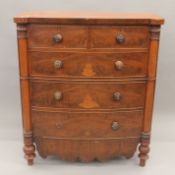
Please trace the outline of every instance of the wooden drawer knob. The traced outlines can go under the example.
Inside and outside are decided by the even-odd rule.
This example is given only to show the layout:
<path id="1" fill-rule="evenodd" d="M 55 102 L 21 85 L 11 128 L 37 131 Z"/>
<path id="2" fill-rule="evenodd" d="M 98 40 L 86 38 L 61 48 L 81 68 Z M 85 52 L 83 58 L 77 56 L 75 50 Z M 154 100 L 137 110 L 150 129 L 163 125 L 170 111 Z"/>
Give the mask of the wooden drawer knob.
<path id="1" fill-rule="evenodd" d="M 116 61 L 115 64 L 116 69 L 118 70 L 122 70 L 124 66 L 123 62 L 121 61 Z"/>
<path id="2" fill-rule="evenodd" d="M 54 96 L 55 100 L 60 101 L 63 97 L 62 92 L 58 91 L 57 90 L 54 94 Z"/>
<path id="3" fill-rule="evenodd" d="M 60 60 L 56 60 L 55 59 L 54 64 L 55 69 L 59 69 L 63 67 L 63 62 Z"/>
<path id="4" fill-rule="evenodd" d="M 124 43 L 125 39 L 123 35 L 121 34 L 120 34 L 116 36 L 116 40 L 118 44 L 120 44 Z"/>
<path id="5" fill-rule="evenodd" d="M 119 101 L 121 99 L 121 95 L 120 92 L 116 92 L 113 94 L 113 98 L 115 101 Z"/>
<path id="6" fill-rule="evenodd" d="M 53 36 L 53 42 L 56 43 L 60 43 L 62 40 L 63 39 L 61 34 L 57 34 Z"/>
<path id="7" fill-rule="evenodd" d="M 111 127 L 113 130 L 118 130 L 120 126 L 118 122 L 114 121 L 113 120 Z"/>

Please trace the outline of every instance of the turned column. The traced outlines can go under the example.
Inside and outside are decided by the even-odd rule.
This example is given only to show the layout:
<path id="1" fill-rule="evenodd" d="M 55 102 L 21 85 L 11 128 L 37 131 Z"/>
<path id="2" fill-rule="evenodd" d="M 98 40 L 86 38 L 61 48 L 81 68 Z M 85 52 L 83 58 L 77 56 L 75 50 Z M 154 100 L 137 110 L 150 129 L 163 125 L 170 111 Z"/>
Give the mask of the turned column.
<path id="1" fill-rule="evenodd" d="M 143 131 L 141 135 L 141 137 L 139 149 L 140 153 L 139 152 L 140 162 L 140 166 L 145 166 L 146 161 L 148 158 L 149 149 L 150 137 L 151 127 L 153 108 L 154 96 L 155 86 L 156 76 L 157 64 L 158 52 L 159 42 L 160 30 L 160 26 L 151 26 L 150 29 L 150 44 L 149 48 L 148 67 L 148 78 L 146 90 L 145 102 L 143 127 Z"/>
<path id="2" fill-rule="evenodd" d="M 20 82 L 21 92 L 22 112 L 23 123 L 24 141 L 24 145 L 23 149 L 25 154 L 25 158 L 27 161 L 29 165 L 32 165 L 33 164 L 33 160 L 35 156 L 35 147 L 33 143 L 32 130 L 32 126 L 30 114 L 30 98 L 29 79 L 28 81 L 29 73 L 28 67 L 27 50 L 27 26 L 23 24 L 24 25 L 20 24 L 21 25 L 17 25 L 17 29 L 18 45 L 19 58 L 20 76 Z"/>

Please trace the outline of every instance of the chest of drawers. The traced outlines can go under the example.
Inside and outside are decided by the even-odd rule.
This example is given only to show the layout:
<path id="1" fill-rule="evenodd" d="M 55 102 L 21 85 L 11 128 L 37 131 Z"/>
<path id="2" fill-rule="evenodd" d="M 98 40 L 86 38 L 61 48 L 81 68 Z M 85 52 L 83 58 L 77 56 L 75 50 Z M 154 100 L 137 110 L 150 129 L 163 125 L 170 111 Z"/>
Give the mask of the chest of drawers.
<path id="1" fill-rule="evenodd" d="M 56 155 L 60 158 L 66 160 L 80 160 L 86 162 L 91 161 L 96 159 L 102 161 L 120 156 L 131 158 L 139 145 L 139 151 L 140 165 L 144 166 L 145 162 L 148 157 L 154 94 L 156 75 L 156 70 L 160 30 L 160 26 L 165 21 L 158 16 L 147 14 L 87 13 L 41 12 L 39 13 L 24 13 L 15 17 L 14 20 L 17 24 L 17 30 L 19 54 L 20 76 L 22 109 L 24 136 L 24 153 L 29 165 L 32 165 L 36 149 L 41 157 L 45 158 L 50 155 Z"/>

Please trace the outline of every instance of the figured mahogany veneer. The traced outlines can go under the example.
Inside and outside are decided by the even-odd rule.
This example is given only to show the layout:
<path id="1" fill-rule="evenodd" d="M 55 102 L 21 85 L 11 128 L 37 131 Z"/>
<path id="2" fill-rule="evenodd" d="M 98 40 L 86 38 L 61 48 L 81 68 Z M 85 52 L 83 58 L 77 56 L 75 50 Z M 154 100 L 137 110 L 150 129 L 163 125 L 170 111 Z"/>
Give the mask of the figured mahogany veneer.
<path id="1" fill-rule="evenodd" d="M 45 107 L 68 108 L 83 108 L 87 109 L 100 108 L 112 108 L 116 109 L 121 108 L 127 108 L 142 107 L 143 109 L 145 97 L 145 82 L 141 82 L 141 81 L 134 83 L 123 82 L 119 84 L 120 83 L 108 82 L 82 82 L 84 81 L 78 82 L 65 82 L 57 81 L 59 82 L 43 81 L 45 82 L 37 81 L 32 81 L 30 87 L 31 93 L 30 91 L 31 97 L 31 105 L 34 106 Z M 62 98 L 60 100 L 55 98 L 55 93 L 59 92 L 62 94 Z M 120 99 L 116 100 L 114 98 L 114 93 L 116 92 L 120 93 Z"/>
<path id="2" fill-rule="evenodd" d="M 135 48 L 139 47 L 144 48 L 148 47 L 149 41 L 149 31 L 148 27 L 136 26 L 122 26 L 118 27 L 114 26 L 99 26 L 89 26 L 91 27 L 85 26 L 80 26 L 58 25 L 51 25 L 33 24 L 28 26 L 28 38 L 29 36 L 28 44 L 30 48 L 37 47 L 43 47 L 66 48 L 84 48 L 88 47 L 93 48 L 112 48 L 131 47 L 131 48 L 135 47 Z M 61 37 L 61 40 L 59 44 L 53 42 L 53 38 L 58 32 Z M 122 45 L 121 44 L 116 42 L 117 38 L 120 34 L 124 37 L 124 41 Z"/>
<path id="3" fill-rule="evenodd" d="M 134 111 L 116 112 L 98 113 L 100 112 L 92 113 L 94 112 L 89 113 L 81 112 L 82 113 L 72 112 L 50 112 L 36 111 L 32 111 L 32 120 L 33 126 L 34 136 L 39 137 L 43 136 L 53 138 L 55 137 L 60 139 L 63 138 L 79 139 L 111 138 L 120 137 L 118 138 L 125 137 L 139 137 L 141 131 L 142 125 L 143 115 L 143 111 Z M 112 128 L 113 122 L 118 121 L 118 128 Z"/>
<path id="4" fill-rule="evenodd" d="M 112 159 L 118 156 L 124 156 L 129 159 L 130 158 L 131 158 L 136 150 L 139 140 L 139 138 L 117 139 L 107 139 L 103 140 L 103 139 L 98 140 L 98 139 L 83 140 L 61 139 L 55 138 L 57 139 L 36 137 L 34 138 L 36 145 L 37 143 L 37 149 L 41 157 L 46 158 L 48 154 L 49 155 L 56 155 L 63 160 L 75 161 L 80 160 L 84 162 L 89 162 L 95 160 L 101 161 L 105 161 L 111 159 Z"/>
<path id="5" fill-rule="evenodd" d="M 93 52 L 38 52 L 32 51 L 34 52 L 29 52 L 29 67 L 31 76 L 39 76 L 66 77 L 89 78 L 102 78 L 107 77 L 105 78 L 126 77 L 146 77 L 147 71 L 147 64 L 148 52 L 131 52 L 127 53 L 123 52 L 122 53 L 114 52 L 99 52 L 101 53 Z M 116 64 L 120 61 L 123 65 L 123 67 L 119 69 Z M 60 67 L 55 66 L 58 61 L 62 61 L 62 66 Z"/>
<path id="6" fill-rule="evenodd" d="M 149 44 L 149 31 L 148 27 L 138 26 L 117 26 L 119 27 L 113 26 L 107 26 L 109 27 L 103 26 L 98 26 L 94 27 L 90 27 L 90 45 L 93 48 L 137 48 L 147 48 Z M 120 41 L 123 43 L 117 42 L 116 41 L 118 36 L 122 36 L 123 37 L 123 41 Z"/>
<path id="7" fill-rule="evenodd" d="M 66 25 L 62 26 L 56 25 L 45 25 L 33 24 L 28 26 L 28 35 L 29 39 L 28 42 L 28 46 L 32 48 L 33 47 L 45 47 L 64 48 L 85 48 L 87 47 L 88 29 L 86 26 L 72 26 Z M 59 33 L 62 37 L 62 41 L 58 44 L 53 41 L 53 37 Z"/>
<path id="8" fill-rule="evenodd" d="M 134 154 L 139 143 L 139 150 L 140 166 L 144 166 L 148 157 L 150 138 L 155 82 L 160 29 L 160 25 L 164 23 L 163 19 L 157 16 L 149 14 L 87 13 L 49 12 L 38 12 L 34 13 L 25 13 L 13 18 L 17 24 L 20 71 L 21 94 L 24 136 L 24 153 L 29 165 L 32 165 L 36 149 L 43 158 L 45 158 L 50 155 L 55 155 L 64 160 L 78 160 L 86 162 L 96 160 L 103 161 L 120 156 L 131 158 Z"/>

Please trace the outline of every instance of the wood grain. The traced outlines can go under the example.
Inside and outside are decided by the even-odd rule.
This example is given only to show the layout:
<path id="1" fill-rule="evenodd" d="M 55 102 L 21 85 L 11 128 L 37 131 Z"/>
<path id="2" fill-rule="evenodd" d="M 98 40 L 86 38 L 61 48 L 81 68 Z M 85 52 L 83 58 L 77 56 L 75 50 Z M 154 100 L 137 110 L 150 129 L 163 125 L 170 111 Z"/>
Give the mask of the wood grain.
<path id="1" fill-rule="evenodd" d="M 67 25 L 63 26 L 57 25 L 46 25 L 34 24 L 30 24 L 28 28 L 28 44 L 30 48 L 37 47 L 45 47 L 64 48 L 86 48 L 87 46 L 87 41 L 88 39 L 87 34 L 88 30 L 87 26 L 71 26 Z M 53 38 L 56 34 L 60 34 L 62 37 L 63 38 L 61 42 L 59 43 L 54 43 Z"/>
<path id="2" fill-rule="evenodd" d="M 102 26 L 94 26 L 89 29 L 91 29 L 90 32 L 91 48 L 147 48 L 149 44 L 149 28 L 145 26 Z M 119 35 L 123 35 L 124 39 L 124 42 L 120 44 L 116 41 L 116 37 Z"/>
<path id="3" fill-rule="evenodd" d="M 144 26 L 114 26 L 108 27 L 110 26 L 105 26 L 101 27 L 95 26 L 90 27 L 81 25 L 81 26 L 59 25 L 47 25 L 31 24 L 28 28 L 28 33 L 29 41 L 28 39 L 29 46 L 30 48 L 39 47 L 45 47 L 68 48 L 122 48 L 147 48 L 149 43 L 149 28 Z M 53 42 L 53 38 L 56 34 L 60 34 L 61 35 L 63 39 L 60 43 L 55 43 Z M 124 36 L 124 43 L 121 44 L 117 43 L 116 38 L 119 34 Z"/>
<path id="4" fill-rule="evenodd" d="M 102 161 L 114 158 L 118 156 L 132 157 L 139 143 L 139 150 L 140 166 L 144 166 L 148 157 L 151 132 L 152 117 L 156 75 L 160 29 L 160 25 L 164 23 L 164 19 L 160 17 L 150 14 L 117 13 L 71 12 L 53 12 L 27 12 L 15 17 L 14 20 L 17 23 L 21 94 L 22 110 L 24 134 L 24 151 L 28 164 L 32 166 L 35 155 L 35 142 L 36 149 L 43 158 L 51 155 L 55 155 L 64 160 L 78 160 L 86 162 L 94 160 Z"/>
<path id="5" fill-rule="evenodd" d="M 91 99 L 91 103 L 99 104 L 92 107 L 93 108 L 108 108 L 112 109 L 117 108 L 144 107 L 145 91 L 145 82 L 123 84 L 105 83 L 96 84 L 95 82 L 91 84 L 84 82 L 74 82 L 70 84 L 66 82 L 62 83 L 51 81 L 40 82 L 36 81 L 31 81 L 31 105 L 34 106 L 45 107 L 68 108 L 89 108 L 89 95 Z M 63 98 L 59 101 L 54 99 L 54 93 L 59 91 L 63 94 Z M 117 101 L 113 100 L 113 95 L 116 91 L 121 93 L 121 100 Z M 82 107 L 82 102 L 84 104 Z"/>
<path id="6" fill-rule="evenodd" d="M 112 52 L 103 52 L 99 53 L 95 52 L 29 52 L 29 60 L 30 76 L 40 76 L 63 77 L 86 78 L 109 78 L 138 77 L 146 77 L 147 71 L 147 60 L 148 54 L 143 52 L 139 53 L 139 52 L 128 53 L 122 52 L 124 53 Z M 122 70 L 117 70 L 115 66 L 115 61 L 122 61 L 124 65 Z M 63 67 L 57 70 L 54 66 L 54 62 L 58 60 L 63 62 Z"/>
<path id="7" fill-rule="evenodd" d="M 33 144 L 32 125 L 31 121 L 30 108 L 30 96 L 29 81 L 26 79 L 20 79 L 21 96 L 22 112 L 23 130 L 24 141 L 24 145 L 23 149 L 25 156 L 26 161 L 27 159 L 28 165 L 32 165 L 33 164 L 33 160 L 35 156 L 35 147 Z M 26 32 L 27 30 L 25 25 L 20 25 L 17 27 L 18 31 L 17 33 L 18 37 L 18 46 L 19 50 L 18 51 L 19 57 L 20 75 L 20 76 L 27 77 L 29 74 L 28 66 L 27 49 L 27 45 Z"/>
<path id="8" fill-rule="evenodd" d="M 144 25 L 160 25 L 164 23 L 164 19 L 157 15 L 148 13 L 126 13 L 106 12 L 82 12 L 58 11 L 43 11 L 37 12 L 39 11 L 33 12 L 25 12 L 20 14 L 13 18 L 16 23 L 47 23 L 54 24 L 52 23 L 67 24 L 85 24 L 112 25 L 124 25 L 128 24 L 133 25 L 133 24 Z"/>
<path id="9" fill-rule="evenodd" d="M 55 155 L 62 159 L 63 160 L 76 161 L 78 160 L 84 162 L 89 162 L 95 160 L 101 161 L 105 161 L 111 159 L 113 159 L 119 156 L 124 156 L 128 158 L 132 157 L 136 150 L 137 145 L 139 141 L 139 138 L 108 140 L 92 140 L 86 141 L 78 140 L 72 141 L 74 140 L 63 140 L 44 138 L 37 137 L 35 140 L 39 154 L 44 158 L 45 158 L 50 155 Z"/>
<path id="10" fill-rule="evenodd" d="M 83 113 L 53 112 L 48 112 L 32 111 L 32 116 L 34 136 L 41 137 L 55 137 L 60 139 L 69 138 L 73 139 L 74 138 L 84 139 L 87 138 L 91 139 L 92 138 L 109 138 L 124 137 L 122 138 L 131 137 L 139 137 L 142 129 L 143 111 L 118 112 L 98 113 L 87 113 L 81 112 Z M 119 127 L 116 131 L 112 129 L 112 123 L 116 121 L 119 123 Z"/>

